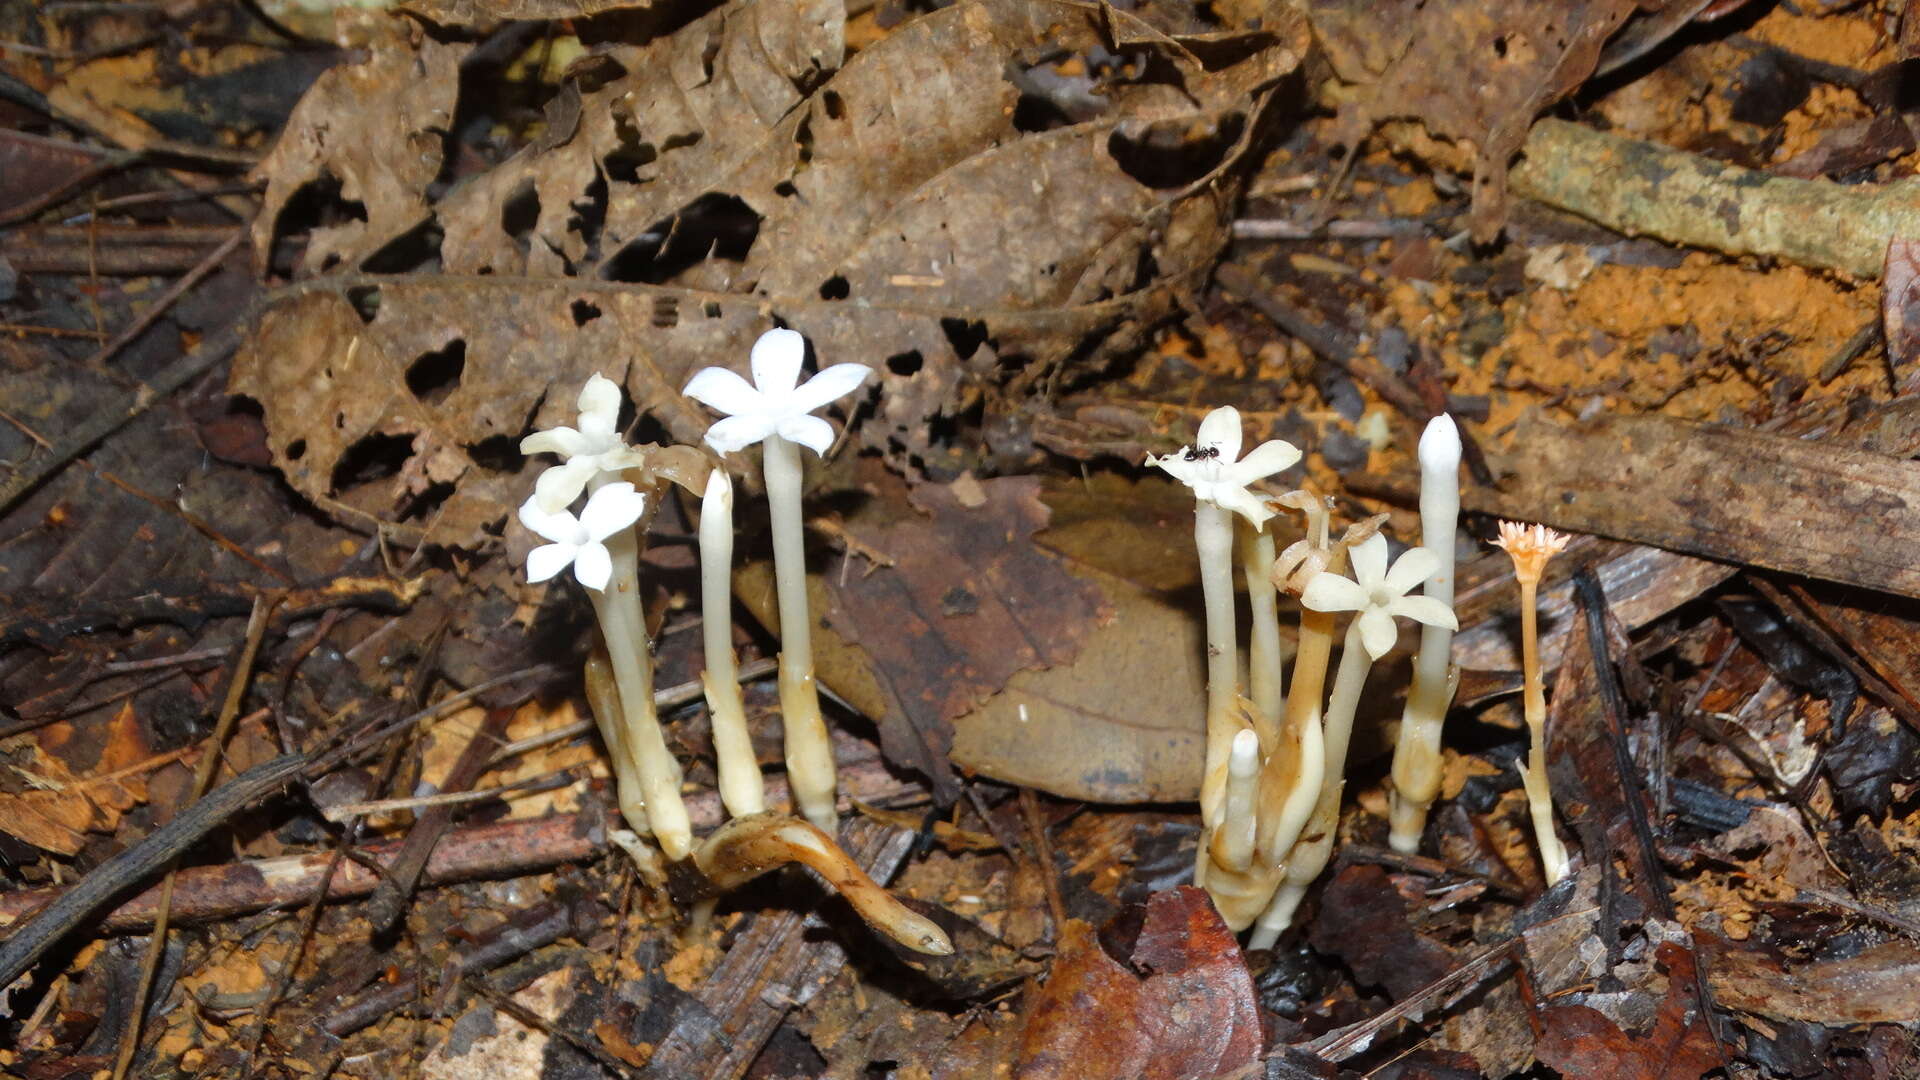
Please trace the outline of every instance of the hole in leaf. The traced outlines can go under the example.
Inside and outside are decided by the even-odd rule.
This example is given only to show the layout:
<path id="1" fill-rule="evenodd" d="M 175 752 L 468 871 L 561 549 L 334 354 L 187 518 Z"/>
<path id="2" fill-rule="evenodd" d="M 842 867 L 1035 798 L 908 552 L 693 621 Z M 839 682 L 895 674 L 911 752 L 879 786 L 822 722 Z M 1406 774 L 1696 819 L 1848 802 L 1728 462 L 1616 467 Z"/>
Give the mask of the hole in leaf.
<path id="1" fill-rule="evenodd" d="M 431 484 L 417 496 L 409 500 L 399 515 L 401 521 L 418 520 L 426 518 L 436 511 L 455 490 L 455 485 L 449 482 L 436 482 Z"/>
<path id="2" fill-rule="evenodd" d="M 640 182 L 639 170 L 658 159 L 658 153 L 654 146 L 642 137 L 630 114 L 623 109 L 614 113 L 614 123 L 619 146 L 601 159 L 606 175 L 615 181 L 632 184 Z"/>
<path id="3" fill-rule="evenodd" d="M 651 325 L 659 329 L 669 329 L 677 325 L 679 321 L 677 296 L 655 296 L 652 306 Z"/>
<path id="4" fill-rule="evenodd" d="M 837 92 L 829 90 L 822 93 L 822 99 L 826 115 L 831 119 L 837 121 L 844 119 L 846 110 L 843 100 Z"/>
<path id="5" fill-rule="evenodd" d="M 1150 188 L 1162 189 L 1183 187 L 1201 179 L 1217 169 L 1231 151 L 1245 124 L 1245 118 L 1236 112 L 1227 116 L 1211 130 L 1197 130 L 1186 122 L 1154 124 L 1136 133 L 1115 132 L 1108 140 L 1107 151 L 1117 165 L 1133 179 Z"/>
<path id="6" fill-rule="evenodd" d="M 305 455 L 307 448 L 307 443 L 305 439 L 296 439 L 288 445 L 285 453 L 288 461 L 298 461 Z"/>
<path id="7" fill-rule="evenodd" d="M 396 474 L 411 456 L 414 437 L 411 433 L 393 435 L 376 433 L 368 435 L 357 441 L 340 456 L 331 473 L 330 488 L 333 493 L 341 493 Z"/>
<path id="8" fill-rule="evenodd" d="M 758 234 L 762 218 L 738 197 L 713 192 L 700 196 L 676 214 L 649 227 L 615 255 L 607 264 L 604 275 L 607 280 L 645 284 L 665 284 L 682 272 L 710 258 L 744 262 Z"/>
<path id="9" fill-rule="evenodd" d="M 985 322 L 978 320 L 969 321 L 951 317 L 940 318 L 941 328 L 959 359 L 966 360 L 987 340 L 988 334 Z"/>
<path id="10" fill-rule="evenodd" d="M 372 324 L 380 311 L 381 303 L 381 293 L 379 287 L 368 285 L 349 288 L 346 292 L 346 298 L 356 314 L 366 324 Z"/>
<path id="11" fill-rule="evenodd" d="M 439 405 L 458 388 L 465 365 L 465 343 L 463 339 L 456 338 L 441 349 L 423 354 L 411 364 L 404 378 L 408 388 L 418 400 L 429 405 Z"/>
<path id="12" fill-rule="evenodd" d="M 524 243 L 538 222 L 541 207 L 536 186 L 530 178 L 523 182 L 503 204 L 501 210 L 501 228 L 508 235 Z"/>
<path id="13" fill-rule="evenodd" d="M 526 459 L 519 449 L 520 437 L 502 434 L 489 437 L 466 447 L 470 458 L 481 467 L 495 473 L 515 473 L 521 469 Z"/>
<path id="14" fill-rule="evenodd" d="M 924 361 L 918 349 L 907 352 L 896 354 L 887 358 L 886 365 L 889 371 L 896 375 L 905 377 L 914 375 L 922 368 Z"/>
<path id="15" fill-rule="evenodd" d="M 821 285 L 819 291 L 820 297 L 824 300 L 845 300 L 850 294 L 850 286 L 846 278 L 841 275 L 835 275 Z"/>
<path id="16" fill-rule="evenodd" d="M 707 301 L 703 303 L 702 310 L 706 318 L 713 319 L 721 317 L 722 312 L 721 305 L 716 301 Z"/>
<path id="17" fill-rule="evenodd" d="M 576 328 L 583 327 L 588 323 L 600 317 L 602 313 L 600 308 L 587 300 L 576 298 L 571 302 L 570 311 L 574 324 Z"/>

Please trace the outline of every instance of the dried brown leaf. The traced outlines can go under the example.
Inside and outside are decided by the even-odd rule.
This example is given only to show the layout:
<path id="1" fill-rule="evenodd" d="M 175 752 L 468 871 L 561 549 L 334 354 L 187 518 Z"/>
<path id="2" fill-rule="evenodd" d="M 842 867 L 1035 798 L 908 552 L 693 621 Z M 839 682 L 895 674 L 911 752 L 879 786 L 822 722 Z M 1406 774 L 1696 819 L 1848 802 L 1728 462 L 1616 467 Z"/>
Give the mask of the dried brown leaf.
<path id="1" fill-rule="evenodd" d="M 1154 895 L 1147 901 L 1137 937 L 1125 948 L 1130 968 L 1108 954 L 1092 928 L 1078 920 L 1068 922 L 1046 984 L 1030 993 L 1015 1075 L 1026 1080 L 1128 1078 L 1162 1080 L 1230 1074 L 1258 1060 L 1265 1041 L 1259 1006 L 1239 945 L 1202 890 L 1184 887 Z"/>
<path id="2" fill-rule="evenodd" d="M 1636 9 L 1662 6 L 1637 0 L 1499 0 L 1477 3 L 1427 3 L 1422 0 L 1398 0 L 1388 5 L 1366 0 L 1313 0 L 1308 16 L 1339 77 L 1360 86 L 1358 94 L 1340 110 L 1337 139 L 1355 146 L 1380 122 L 1403 117 L 1419 118 L 1434 135 L 1463 142 L 1474 155 L 1472 227 L 1476 240 L 1491 242 L 1505 222 L 1507 167 L 1519 152 L 1534 117 L 1578 88 L 1593 73 L 1605 42 Z"/>
<path id="3" fill-rule="evenodd" d="M 315 243 L 358 259 L 435 216 L 441 225 L 440 266 L 487 277 L 376 278 L 317 284 L 274 309 L 235 361 L 233 386 L 265 406 L 270 448 L 296 488 L 324 507 L 371 522 L 432 521 L 437 541 L 475 544 L 529 486 L 511 446 L 528 428 L 566 418 L 572 389 L 596 370 L 624 374 L 630 396 L 681 441 L 698 441 L 707 418 L 677 393 L 691 367 L 716 362 L 743 368 L 748 344 L 775 317 L 810 336 L 820 357 L 876 365 L 885 405 L 858 436 L 895 456 L 924 448 L 928 423 L 977 403 L 991 379 L 1130 346 L 1224 242 L 1235 182 L 1228 171 L 1246 149 L 1257 92 L 1296 66 L 1299 42 L 1270 32 L 1241 38 L 1234 62 L 1211 69 L 1172 39 L 1133 46 L 1167 65 L 1169 79 L 1115 84 L 1099 117 L 1041 132 L 1016 125 L 1020 89 L 1007 72 L 1044 55 L 1103 48 L 1109 32 L 1099 9 L 1060 1 L 970 0 L 910 21 L 842 67 L 844 10 L 838 3 L 741 0 L 645 46 L 609 45 L 594 58 L 595 83 L 574 85 L 549 108 L 548 136 L 426 206 L 393 145 L 360 149 L 373 163 L 350 197 L 381 202 L 360 229 Z M 316 85 L 275 157 L 263 238 L 294 189 L 337 173 L 326 125 L 379 107 L 403 58 L 425 64 L 433 95 L 452 94 L 454 59 L 424 38 L 411 55 L 392 31 L 363 66 Z M 739 262 L 696 257 L 689 268 L 656 259 L 694 219 L 719 206 L 744 219 L 751 238 Z M 422 111 L 380 126 L 388 143 L 425 138 L 436 121 Z M 388 459 L 397 483 L 343 498 L 371 460 Z M 1151 163 L 1179 159 L 1191 172 L 1168 178 Z M 621 283 L 663 279 L 720 291 Z"/>
<path id="4" fill-rule="evenodd" d="M 1639 1034 L 1624 1032 L 1602 1012 L 1585 1005 L 1550 1006 L 1541 1012 L 1542 1033 L 1535 1045 L 1538 1059 L 1570 1080 L 1694 1080 L 1726 1063 L 1707 1021 L 1696 1008 L 1694 952 L 1670 942 L 1659 945 L 1656 955 L 1668 974 L 1668 990 L 1649 1031 Z"/>
<path id="5" fill-rule="evenodd" d="M 42 749 L 30 766 L 13 768 L 29 787 L 18 794 L 0 795 L 0 830 L 32 845 L 63 856 L 75 856 L 85 845 L 84 833 L 112 831 L 124 813 L 147 800 L 146 774 L 181 757 L 184 751 L 154 755 L 148 747 L 132 704 L 127 702 L 112 720 L 104 748 L 94 768 L 85 777 L 76 775 L 56 753 L 71 731 L 71 725 L 59 725 L 42 734 Z"/>
<path id="6" fill-rule="evenodd" d="M 383 241 L 417 225 L 426 210 L 425 191 L 441 170 L 442 142 L 455 114 L 458 65 L 471 46 L 425 38 L 409 20 L 374 11 L 343 12 L 339 34 L 344 42 L 365 49 L 365 59 L 324 72 L 298 103 L 269 154 L 253 169 L 252 178 L 267 183 L 261 209 L 251 229 L 258 264 L 267 265 L 280 215 L 293 197 L 310 184 L 328 180 L 338 183 L 340 197 L 361 206 L 364 219 L 314 230 L 303 259 L 307 270 L 321 270 L 362 250 L 370 238 Z"/>
<path id="7" fill-rule="evenodd" d="M 877 718 L 886 755 L 931 776 L 947 798 L 958 794 L 947 763 L 952 721 L 1001 689 L 1016 672 L 1073 662 L 1094 627 L 1110 618 L 1098 590 L 1068 573 L 1052 555 L 1032 544 L 1032 534 L 1045 526 L 1048 514 L 1034 477 L 970 481 L 967 488 L 979 504 L 963 506 L 956 485 L 920 485 L 906 495 L 913 511 L 891 521 L 850 520 L 844 529 L 863 545 L 892 559 L 891 567 L 829 576 L 830 605 L 823 616 L 848 641 L 866 651 L 888 697 L 888 710 Z M 876 498 L 869 506 L 882 510 L 897 503 Z"/>

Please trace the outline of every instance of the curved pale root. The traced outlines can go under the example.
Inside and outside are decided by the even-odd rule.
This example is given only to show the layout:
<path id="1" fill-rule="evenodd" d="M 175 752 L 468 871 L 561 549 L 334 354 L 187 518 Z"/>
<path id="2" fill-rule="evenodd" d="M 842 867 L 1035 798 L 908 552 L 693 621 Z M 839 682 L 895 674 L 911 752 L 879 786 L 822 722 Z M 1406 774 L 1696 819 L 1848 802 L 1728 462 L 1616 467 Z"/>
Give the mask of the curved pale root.
<path id="1" fill-rule="evenodd" d="M 903 905 L 876 882 L 826 834 L 808 822 L 785 815 L 764 813 L 733 819 L 708 836 L 694 851 L 694 863 L 717 891 L 724 892 L 783 865 L 797 862 L 817 872 L 867 923 L 909 949 L 933 955 L 950 955 L 954 949 L 945 932 L 936 924 Z"/>

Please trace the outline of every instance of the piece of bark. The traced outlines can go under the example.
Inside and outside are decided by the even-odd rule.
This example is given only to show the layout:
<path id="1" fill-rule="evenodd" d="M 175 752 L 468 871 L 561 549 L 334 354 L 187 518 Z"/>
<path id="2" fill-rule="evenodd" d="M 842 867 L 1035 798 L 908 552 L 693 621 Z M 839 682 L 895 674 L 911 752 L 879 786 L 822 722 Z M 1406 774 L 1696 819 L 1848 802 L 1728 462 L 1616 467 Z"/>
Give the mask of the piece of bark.
<path id="1" fill-rule="evenodd" d="M 1910 555 L 1920 540 L 1920 463 L 1771 434 L 1650 415 L 1609 417 L 1564 428 L 1531 415 L 1521 420 L 1513 445 L 1524 449 L 1504 456 L 1499 471 L 1507 474 L 1500 491 L 1468 493 L 1463 500 L 1472 508 L 1578 532 L 1593 533 L 1682 552 L 1910 596 L 1920 596 L 1920 568 Z"/>

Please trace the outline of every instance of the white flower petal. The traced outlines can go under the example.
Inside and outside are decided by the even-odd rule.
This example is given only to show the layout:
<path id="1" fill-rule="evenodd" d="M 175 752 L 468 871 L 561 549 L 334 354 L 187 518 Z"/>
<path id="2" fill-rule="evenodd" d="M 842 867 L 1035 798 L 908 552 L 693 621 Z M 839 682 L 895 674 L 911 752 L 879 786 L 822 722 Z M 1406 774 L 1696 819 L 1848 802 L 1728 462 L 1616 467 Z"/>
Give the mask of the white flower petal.
<path id="1" fill-rule="evenodd" d="M 573 515 L 565 510 L 550 511 L 541 506 L 538 493 L 522 503 L 518 511 L 519 520 L 526 528 L 545 539 L 562 544 L 575 544 L 584 539 L 584 532 Z"/>
<path id="2" fill-rule="evenodd" d="M 1243 460 L 1223 467 L 1224 476 L 1236 483 L 1247 484 L 1260 480 L 1289 468 L 1302 458 L 1301 451 L 1283 440 L 1270 440 L 1251 450 Z"/>
<path id="3" fill-rule="evenodd" d="M 534 548 L 528 554 L 526 567 L 529 583 L 536 583 L 548 580 L 560 573 L 574 561 L 577 548 L 570 544 L 553 543 Z"/>
<path id="4" fill-rule="evenodd" d="M 1356 617 L 1362 644 L 1371 659 L 1377 660 L 1391 651 L 1397 640 L 1397 629 L 1393 617 L 1379 608 L 1370 608 L 1359 613 Z"/>
<path id="5" fill-rule="evenodd" d="M 582 546 L 573 560 L 576 579 L 585 587 L 598 591 L 604 590 L 610 580 L 612 568 L 610 552 L 604 545 L 596 542 Z"/>
<path id="6" fill-rule="evenodd" d="M 561 425 L 551 429 L 536 432 L 524 438 L 520 444 L 521 454 L 532 455 L 542 453 L 555 453 L 566 459 L 592 452 L 592 442 L 584 434 L 570 426 Z"/>
<path id="7" fill-rule="evenodd" d="M 858 389 L 872 373 L 866 366 L 856 363 L 839 363 L 826 368 L 795 390 L 793 395 L 782 406 L 782 412 L 810 413 Z"/>
<path id="8" fill-rule="evenodd" d="M 1200 447 L 1213 447 L 1219 449 L 1219 458 L 1223 463 L 1237 460 L 1242 442 L 1241 422 L 1237 409 L 1231 406 L 1223 406 L 1208 413 L 1201 422 L 1196 437 L 1196 445 Z"/>
<path id="9" fill-rule="evenodd" d="M 758 412 L 762 406 L 762 395 L 740 375 L 721 367 L 706 367 L 696 373 L 684 388 L 683 393 L 717 411 L 732 416 Z"/>
<path id="10" fill-rule="evenodd" d="M 1441 560 L 1438 554 L 1423 546 L 1407 549 L 1395 563 L 1384 579 L 1388 590 L 1397 595 L 1407 594 L 1426 580 L 1439 569 Z"/>
<path id="11" fill-rule="evenodd" d="M 1323 572 L 1314 576 L 1303 591 L 1300 602 L 1306 608 L 1320 612 L 1359 611 L 1368 606 L 1369 594 L 1354 582 L 1340 575 L 1329 572 Z"/>
<path id="12" fill-rule="evenodd" d="M 1183 446 L 1182 450 L 1158 457 L 1149 454 L 1146 463 L 1160 468 L 1176 479 L 1189 486 L 1201 481 L 1199 469 L 1200 462 L 1188 461 L 1185 456 L 1187 449 Z"/>
<path id="13" fill-rule="evenodd" d="M 631 526 L 640 518 L 645 506 L 645 495 L 637 491 L 631 483 L 620 482 L 604 485 L 590 497 L 580 516 L 580 522 L 590 542 L 597 543 Z"/>
<path id="14" fill-rule="evenodd" d="M 1387 568 L 1387 542 L 1384 536 L 1375 533 L 1349 551 L 1355 581 L 1365 589 L 1373 589 L 1384 581 Z"/>
<path id="15" fill-rule="evenodd" d="M 783 438 L 811 449 L 818 455 L 823 455 L 831 446 L 834 440 L 834 429 L 825 419 L 809 415 L 790 416 L 780 423 L 777 433 Z"/>
<path id="16" fill-rule="evenodd" d="M 770 417 L 757 413 L 726 417 L 711 426 L 703 440 L 717 452 L 724 454 L 735 452 L 760 441 L 776 433 L 777 425 Z"/>
<path id="17" fill-rule="evenodd" d="M 784 397 L 797 387 L 805 353 L 805 338 L 797 332 L 789 329 L 776 328 L 766 332 L 756 341 L 751 350 L 749 364 L 755 387 L 763 394 Z"/>
<path id="18" fill-rule="evenodd" d="M 1423 624 L 1457 630 L 1458 626 L 1457 618 L 1452 608 L 1438 599 L 1424 596 L 1404 596 L 1393 601 L 1388 610 L 1395 615 L 1409 618 Z"/>
<path id="19" fill-rule="evenodd" d="M 621 403 L 621 392 L 618 384 L 596 372 L 583 387 L 577 399 L 581 429 L 585 433 L 607 439 L 611 438 L 615 430 Z"/>
<path id="20" fill-rule="evenodd" d="M 1257 528 L 1261 526 L 1276 513 L 1267 506 L 1265 501 L 1243 487 L 1221 484 L 1214 486 L 1212 501 L 1218 506 L 1239 514 Z"/>
<path id="21" fill-rule="evenodd" d="M 573 458 L 564 464 L 547 468 L 536 479 L 534 499 L 542 510 L 552 514 L 562 512 L 577 499 L 590 478 L 598 472 L 598 462 L 591 456 Z"/>

